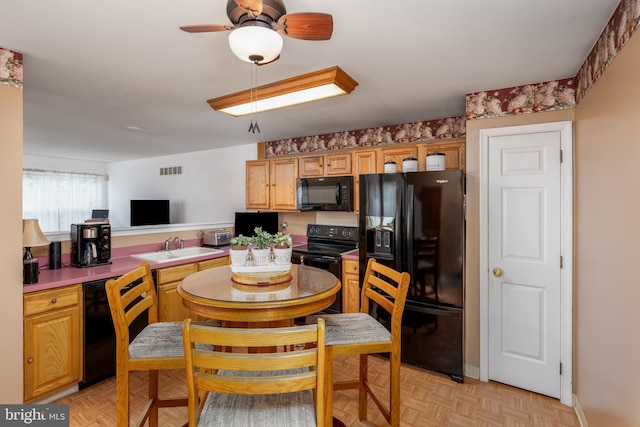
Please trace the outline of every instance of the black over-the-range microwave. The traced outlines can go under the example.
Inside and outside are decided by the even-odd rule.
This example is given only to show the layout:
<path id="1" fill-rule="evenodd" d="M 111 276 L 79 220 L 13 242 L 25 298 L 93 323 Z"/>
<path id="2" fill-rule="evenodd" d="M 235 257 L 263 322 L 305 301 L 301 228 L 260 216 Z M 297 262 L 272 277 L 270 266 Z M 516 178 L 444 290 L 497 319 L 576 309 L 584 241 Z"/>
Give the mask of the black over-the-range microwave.
<path id="1" fill-rule="evenodd" d="M 297 208 L 302 211 L 353 211 L 353 176 L 334 176 L 330 177 L 297 178 Z"/>

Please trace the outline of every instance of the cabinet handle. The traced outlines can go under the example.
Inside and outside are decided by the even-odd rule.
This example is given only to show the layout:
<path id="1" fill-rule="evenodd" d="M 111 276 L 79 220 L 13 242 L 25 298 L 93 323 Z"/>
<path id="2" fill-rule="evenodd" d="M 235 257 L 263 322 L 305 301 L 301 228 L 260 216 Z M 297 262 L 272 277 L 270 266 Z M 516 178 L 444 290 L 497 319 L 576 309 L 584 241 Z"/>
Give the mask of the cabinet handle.
<path id="1" fill-rule="evenodd" d="M 52 298 L 51 301 L 52 304 L 56 304 L 57 302 L 57 298 Z"/>
<path id="2" fill-rule="evenodd" d="M 31 364 L 34 361 L 32 357 L 31 357 L 27 359 L 27 363 Z"/>

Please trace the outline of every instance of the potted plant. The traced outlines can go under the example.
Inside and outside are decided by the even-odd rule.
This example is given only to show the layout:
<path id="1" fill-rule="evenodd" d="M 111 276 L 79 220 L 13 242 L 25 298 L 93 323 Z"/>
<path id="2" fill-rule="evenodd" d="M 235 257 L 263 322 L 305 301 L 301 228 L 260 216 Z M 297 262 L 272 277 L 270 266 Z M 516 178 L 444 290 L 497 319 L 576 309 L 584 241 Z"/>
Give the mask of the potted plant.
<path id="1" fill-rule="evenodd" d="M 245 236 L 242 234 L 238 235 L 240 236 L 236 236 L 231 239 L 230 238 L 230 242 L 232 249 L 240 250 L 243 249 L 247 249 L 251 242 L 252 242 L 252 238 Z"/>
<path id="2" fill-rule="evenodd" d="M 275 264 L 281 265 L 285 264 L 289 264 L 291 261 L 292 247 L 292 242 L 291 238 L 289 234 L 283 234 L 282 232 L 278 232 L 277 234 L 273 236 L 273 249 L 275 260 Z"/>
<path id="3" fill-rule="evenodd" d="M 248 248 L 252 240 L 251 238 L 240 234 L 239 236 L 235 236 L 230 240 L 231 248 L 229 252 L 231 259 L 231 264 L 235 266 L 244 266 L 246 263 L 248 255 Z"/>
<path id="4" fill-rule="evenodd" d="M 268 232 L 263 230 L 262 227 L 257 227 L 253 230 L 255 234 L 252 239 L 253 243 L 251 250 L 253 257 L 254 264 L 257 266 L 263 266 L 268 265 L 269 261 L 269 257 L 271 250 L 271 246 L 273 242 L 273 235 Z"/>

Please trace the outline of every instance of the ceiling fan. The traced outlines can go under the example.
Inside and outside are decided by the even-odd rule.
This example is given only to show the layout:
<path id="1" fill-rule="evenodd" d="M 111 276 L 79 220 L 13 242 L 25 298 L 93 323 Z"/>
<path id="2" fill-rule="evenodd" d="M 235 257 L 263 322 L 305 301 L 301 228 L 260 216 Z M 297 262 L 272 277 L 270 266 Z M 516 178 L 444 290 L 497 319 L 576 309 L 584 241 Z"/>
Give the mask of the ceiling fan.
<path id="1" fill-rule="evenodd" d="M 287 14 L 286 9 L 282 0 L 227 0 L 227 15 L 233 25 L 190 25 L 180 26 L 181 30 L 191 33 L 230 31 L 229 39 L 230 47 L 240 59 L 260 65 L 268 63 L 278 59 L 282 46 L 282 36 L 305 40 L 330 40 L 333 29 L 333 20 L 331 15 L 322 13 L 297 13 Z"/>

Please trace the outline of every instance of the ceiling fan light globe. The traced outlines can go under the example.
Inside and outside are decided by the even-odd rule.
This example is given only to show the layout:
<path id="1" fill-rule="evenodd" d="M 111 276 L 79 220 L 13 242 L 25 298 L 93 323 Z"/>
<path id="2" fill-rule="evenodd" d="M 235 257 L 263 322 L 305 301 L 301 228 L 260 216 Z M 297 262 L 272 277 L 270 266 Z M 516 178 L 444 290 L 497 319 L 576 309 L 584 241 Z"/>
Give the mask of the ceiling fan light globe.
<path id="1" fill-rule="evenodd" d="M 229 34 L 229 45 L 233 53 L 240 59 L 246 62 L 253 62 L 250 57 L 260 56 L 264 58 L 257 63 L 264 63 L 271 62 L 280 55 L 283 45 L 283 38 L 279 33 L 269 28 L 257 26 L 238 27 Z"/>

